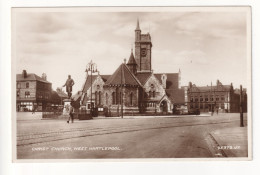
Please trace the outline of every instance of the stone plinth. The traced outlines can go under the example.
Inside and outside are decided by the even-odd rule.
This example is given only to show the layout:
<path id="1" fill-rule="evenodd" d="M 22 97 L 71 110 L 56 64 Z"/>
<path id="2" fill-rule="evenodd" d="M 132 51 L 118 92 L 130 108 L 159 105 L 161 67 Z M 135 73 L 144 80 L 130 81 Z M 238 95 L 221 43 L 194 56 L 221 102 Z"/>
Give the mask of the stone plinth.
<path id="1" fill-rule="evenodd" d="M 69 115 L 69 108 L 71 101 L 71 99 L 64 99 L 63 102 L 64 102 L 63 115 Z"/>

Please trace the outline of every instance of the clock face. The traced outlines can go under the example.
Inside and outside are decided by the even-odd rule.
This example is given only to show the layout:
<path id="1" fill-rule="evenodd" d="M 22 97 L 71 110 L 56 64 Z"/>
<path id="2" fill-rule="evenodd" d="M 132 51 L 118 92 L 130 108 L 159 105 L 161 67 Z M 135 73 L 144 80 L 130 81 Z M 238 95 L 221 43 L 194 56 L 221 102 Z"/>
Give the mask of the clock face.
<path id="1" fill-rule="evenodd" d="M 146 56 L 147 52 L 146 49 L 141 49 L 141 54 L 142 56 Z"/>

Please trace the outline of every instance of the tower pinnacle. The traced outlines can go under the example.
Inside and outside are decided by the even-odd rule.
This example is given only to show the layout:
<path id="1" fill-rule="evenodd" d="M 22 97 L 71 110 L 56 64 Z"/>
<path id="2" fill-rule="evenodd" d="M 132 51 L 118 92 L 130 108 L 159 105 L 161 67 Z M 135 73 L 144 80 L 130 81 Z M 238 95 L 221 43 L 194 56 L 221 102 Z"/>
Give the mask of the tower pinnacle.
<path id="1" fill-rule="evenodd" d="M 140 30 L 139 21 L 139 19 L 137 19 L 137 25 L 136 30 Z"/>

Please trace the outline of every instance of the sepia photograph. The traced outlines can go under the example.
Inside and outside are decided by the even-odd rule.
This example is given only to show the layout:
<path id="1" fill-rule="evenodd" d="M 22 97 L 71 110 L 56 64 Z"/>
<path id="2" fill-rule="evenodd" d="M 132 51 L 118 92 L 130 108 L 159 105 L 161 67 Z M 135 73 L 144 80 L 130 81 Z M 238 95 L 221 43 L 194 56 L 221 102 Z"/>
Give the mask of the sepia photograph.
<path id="1" fill-rule="evenodd" d="M 124 160 L 128 161 L 137 160 L 246 160 L 252 160 L 251 63 L 251 8 L 247 6 L 239 7 L 77 7 L 55 8 L 12 8 L 11 13 L 12 110 L 12 142 L 14 162 L 57 160 L 55 161 L 72 160 L 89 161 Z"/>

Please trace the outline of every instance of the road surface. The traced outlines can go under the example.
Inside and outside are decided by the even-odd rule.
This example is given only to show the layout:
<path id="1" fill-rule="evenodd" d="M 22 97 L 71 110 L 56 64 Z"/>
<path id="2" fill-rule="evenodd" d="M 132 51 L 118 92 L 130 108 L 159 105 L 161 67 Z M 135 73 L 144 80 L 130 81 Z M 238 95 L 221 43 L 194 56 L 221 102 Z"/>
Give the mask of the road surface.
<path id="1" fill-rule="evenodd" d="M 218 145 L 210 133 L 216 130 L 226 129 L 239 126 L 239 114 L 220 114 L 213 116 L 172 116 L 129 118 L 95 118 L 94 120 L 76 121 L 72 124 L 67 124 L 65 120 L 27 120 L 17 121 L 17 159 L 87 159 L 100 158 L 104 159 L 115 158 L 200 158 L 223 157 L 227 156 L 222 151 L 217 149 Z"/>

